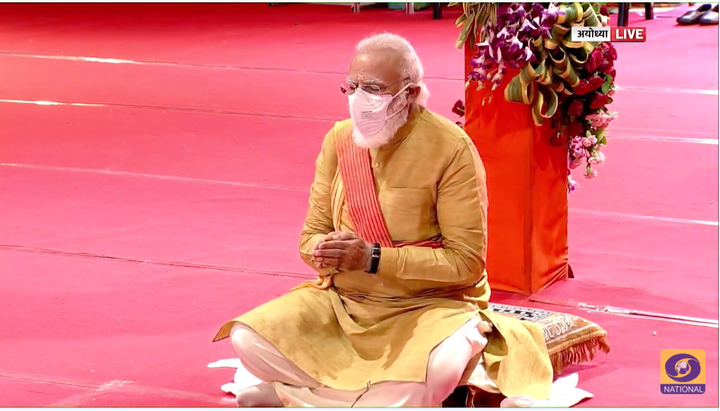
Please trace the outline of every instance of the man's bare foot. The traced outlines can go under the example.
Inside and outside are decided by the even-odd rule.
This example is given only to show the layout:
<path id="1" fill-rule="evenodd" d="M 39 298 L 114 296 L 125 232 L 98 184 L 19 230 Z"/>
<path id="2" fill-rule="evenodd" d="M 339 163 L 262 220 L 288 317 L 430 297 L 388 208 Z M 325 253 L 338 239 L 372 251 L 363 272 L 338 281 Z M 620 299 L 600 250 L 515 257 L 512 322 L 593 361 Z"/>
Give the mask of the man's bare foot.
<path id="1" fill-rule="evenodd" d="M 270 383 L 264 382 L 260 384 L 240 391 L 237 396 L 237 401 L 238 407 L 284 407 L 284 404 L 280 401 L 274 388 Z"/>

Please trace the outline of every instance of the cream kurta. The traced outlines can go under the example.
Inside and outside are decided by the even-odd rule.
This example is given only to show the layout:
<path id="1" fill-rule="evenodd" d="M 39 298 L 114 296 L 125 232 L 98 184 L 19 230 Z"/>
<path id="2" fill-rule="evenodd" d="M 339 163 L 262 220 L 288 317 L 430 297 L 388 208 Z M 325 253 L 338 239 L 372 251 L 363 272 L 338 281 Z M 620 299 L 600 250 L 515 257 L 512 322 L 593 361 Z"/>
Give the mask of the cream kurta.
<path id="1" fill-rule="evenodd" d="M 504 396 L 525 395 L 538 399 L 547 399 L 552 381 L 552 370 L 541 329 L 535 325 L 492 314 L 488 309 L 489 289 L 485 274 L 487 197 L 484 169 L 475 147 L 464 132 L 452 122 L 424 109 L 414 109 L 404 126 L 389 144 L 371 152 L 372 166 L 382 213 L 393 241 L 441 240 L 444 248 L 434 249 L 423 247 L 383 248 L 378 273 L 346 272 L 333 274 L 333 287 L 326 290 L 311 288 L 298 289 L 261 306 L 224 325 L 215 340 L 226 338 L 234 321 L 242 322 L 266 339 L 307 374 L 328 387 L 344 390 L 357 390 L 382 381 L 424 381 L 429 355 L 433 348 L 479 313 L 495 326 L 483 354 L 485 366 Z M 314 267 L 310 261 L 314 247 L 323 236 L 332 231 L 355 231 L 347 210 L 335 143 L 341 138 L 349 138 L 350 124 L 347 120 L 336 124 L 326 137 L 317 160 L 308 213 L 301 236 L 300 253 L 305 262 Z M 476 363 L 470 364 L 466 375 L 470 374 Z"/>

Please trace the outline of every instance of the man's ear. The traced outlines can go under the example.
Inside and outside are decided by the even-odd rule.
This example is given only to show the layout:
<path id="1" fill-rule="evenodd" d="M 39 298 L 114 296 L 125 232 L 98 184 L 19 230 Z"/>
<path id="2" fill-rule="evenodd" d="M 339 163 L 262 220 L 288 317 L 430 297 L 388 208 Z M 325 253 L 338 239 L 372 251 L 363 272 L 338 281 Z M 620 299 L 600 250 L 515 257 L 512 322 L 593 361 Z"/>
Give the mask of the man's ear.
<path id="1" fill-rule="evenodd" d="M 420 86 L 416 85 L 411 85 L 413 86 L 408 87 L 407 92 L 408 90 L 408 99 L 412 104 L 416 100 L 420 92 Z"/>

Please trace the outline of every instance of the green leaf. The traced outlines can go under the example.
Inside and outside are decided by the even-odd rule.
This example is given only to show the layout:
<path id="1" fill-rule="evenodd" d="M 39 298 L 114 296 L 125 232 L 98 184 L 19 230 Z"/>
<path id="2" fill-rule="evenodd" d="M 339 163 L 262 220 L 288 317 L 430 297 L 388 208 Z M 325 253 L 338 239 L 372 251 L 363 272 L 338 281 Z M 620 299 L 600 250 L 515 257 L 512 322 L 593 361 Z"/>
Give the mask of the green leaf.
<path id="1" fill-rule="evenodd" d="M 607 94 L 610 90 L 611 86 L 612 85 L 606 82 L 601 86 L 601 90 L 602 94 Z"/>
<path id="2" fill-rule="evenodd" d="M 600 130 L 596 133 L 596 137 L 597 139 L 599 144 L 603 145 L 607 144 L 607 141 L 605 136 L 606 132 L 606 130 Z"/>

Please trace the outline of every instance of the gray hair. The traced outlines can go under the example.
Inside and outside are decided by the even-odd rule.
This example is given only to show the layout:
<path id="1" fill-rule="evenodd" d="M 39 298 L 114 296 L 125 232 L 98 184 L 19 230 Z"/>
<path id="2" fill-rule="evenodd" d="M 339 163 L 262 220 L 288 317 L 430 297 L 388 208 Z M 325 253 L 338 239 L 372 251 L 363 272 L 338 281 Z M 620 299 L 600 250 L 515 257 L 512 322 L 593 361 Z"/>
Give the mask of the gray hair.
<path id="1" fill-rule="evenodd" d="M 389 50 L 398 54 L 401 58 L 402 66 L 399 71 L 420 87 L 420 92 L 416 98 L 415 103 L 421 106 L 425 106 L 429 97 L 429 92 L 426 85 L 423 81 L 424 71 L 422 64 L 412 45 L 404 38 L 394 34 L 388 33 L 380 33 L 364 39 L 357 44 L 356 53 L 365 53 L 378 50 Z"/>

